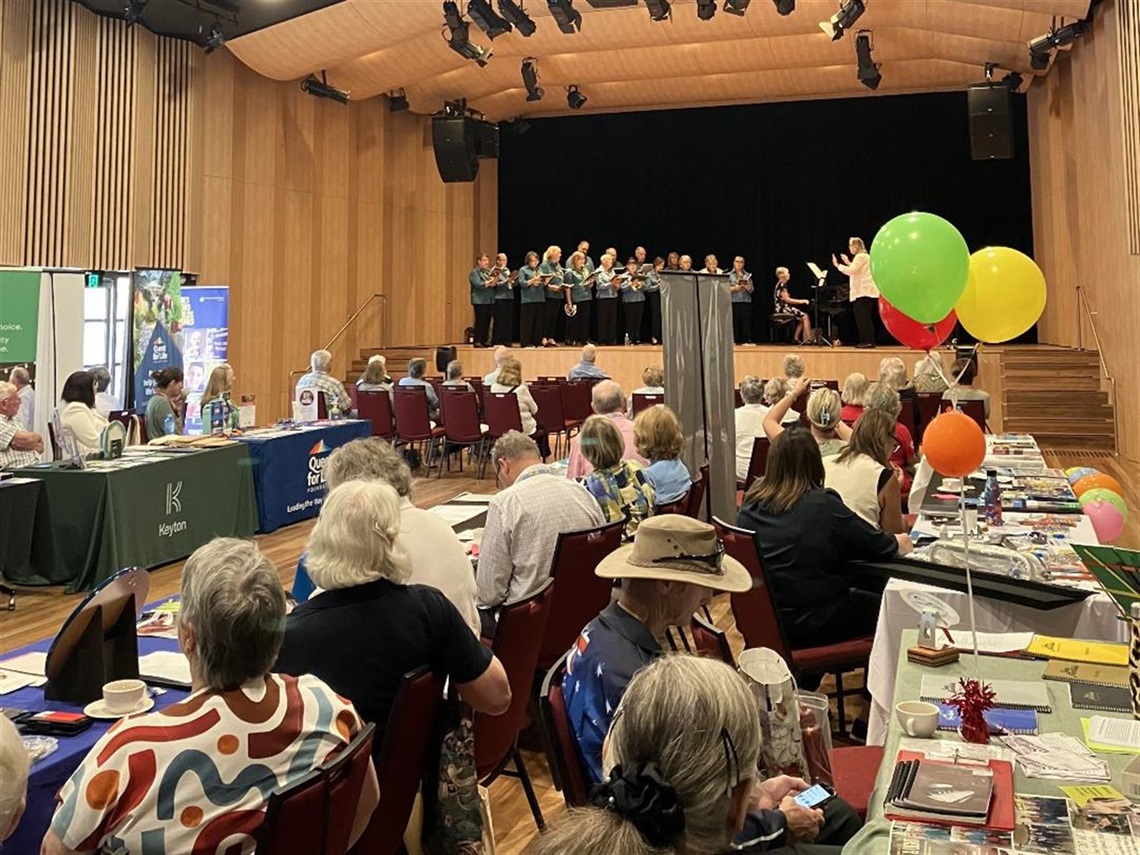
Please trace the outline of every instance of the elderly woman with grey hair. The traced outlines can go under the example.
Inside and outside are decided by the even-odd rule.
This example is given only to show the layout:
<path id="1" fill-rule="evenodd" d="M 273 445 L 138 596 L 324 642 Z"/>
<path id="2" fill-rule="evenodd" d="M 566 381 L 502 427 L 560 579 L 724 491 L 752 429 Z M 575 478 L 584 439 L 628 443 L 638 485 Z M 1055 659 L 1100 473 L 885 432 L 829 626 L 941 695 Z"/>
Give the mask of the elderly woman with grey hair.
<path id="1" fill-rule="evenodd" d="M 747 375 L 742 380 L 739 387 L 743 405 L 735 410 L 736 458 L 736 476 L 738 481 L 746 480 L 755 439 L 764 435 L 763 421 L 769 410 L 764 394 L 765 386 L 755 375 Z"/>
<path id="2" fill-rule="evenodd" d="M 429 419 L 436 422 L 439 418 L 439 404 L 438 397 L 431 383 L 424 379 L 427 366 L 426 360 L 422 358 L 412 358 L 408 364 L 408 375 L 400 379 L 398 385 L 402 387 L 420 386 L 424 388 L 427 399 Z"/>
<path id="3" fill-rule="evenodd" d="M 230 852 L 253 853 L 269 793 L 289 785 L 346 747 L 363 725 L 354 708 L 318 677 L 304 671 L 299 677 L 270 673 L 285 631 L 285 596 L 275 568 L 251 541 L 219 537 L 192 553 L 182 572 L 178 641 L 189 662 L 193 690 L 189 697 L 158 712 L 126 718 L 102 736 L 58 795 L 59 804 L 41 850 L 44 855 L 69 855 L 99 851 L 145 852 L 159 839 L 166 852 L 214 851 L 223 839 Z M 350 835 L 350 846 L 363 832 L 380 796 L 371 762 Z M 223 782 L 242 782 L 219 797 Z"/>
<path id="4" fill-rule="evenodd" d="M 793 381 L 805 375 L 806 370 L 806 366 L 803 358 L 795 354 L 786 354 L 783 359 L 783 373 L 789 382 Z"/>
<path id="5" fill-rule="evenodd" d="M 315 674 L 352 701 L 364 719 L 377 725 L 376 749 L 382 744 L 382 734 L 404 675 L 426 665 L 448 679 L 475 711 L 499 716 L 509 707 L 511 694 L 505 671 L 490 649 L 483 645 L 451 602 L 439 590 L 426 585 L 408 584 L 414 571 L 405 549 L 398 491 L 378 480 L 355 480 L 335 486 L 327 496 L 308 544 L 308 570 L 323 593 L 298 606 L 289 616 L 276 670 L 292 674 Z"/>
<path id="6" fill-rule="evenodd" d="M 897 392 L 901 400 L 915 400 L 916 394 L 913 386 L 908 378 L 905 365 L 900 357 L 886 357 L 880 361 L 879 376 L 879 382 L 886 384 Z"/>
<path id="7" fill-rule="evenodd" d="M 448 362 L 446 369 L 446 376 L 442 386 L 461 389 L 465 391 L 471 392 L 475 391 L 469 382 L 463 379 L 463 365 L 457 358 Z"/>
<path id="8" fill-rule="evenodd" d="M 884 412 L 895 424 L 894 430 L 895 444 L 889 458 L 892 467 L 900 473 L 900 488 L 902 499 L 906 500 L 909 494 L 917 464 L 914 443 L 910 427 L 900 420 L 902 409 L 900 394 L 886 382 L 880 382 L 872 385 L 866 397 L 865 412 Z"/>

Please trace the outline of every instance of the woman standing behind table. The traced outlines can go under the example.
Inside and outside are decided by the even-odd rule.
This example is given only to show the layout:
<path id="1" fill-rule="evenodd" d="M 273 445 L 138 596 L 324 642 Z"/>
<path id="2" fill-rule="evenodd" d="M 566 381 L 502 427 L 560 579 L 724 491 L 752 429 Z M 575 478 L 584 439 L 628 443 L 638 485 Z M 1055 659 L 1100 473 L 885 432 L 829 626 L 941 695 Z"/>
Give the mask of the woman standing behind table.
<path id="1" fill-rule="evenodd" d="M 237 429 L 239 420 L 238 408 L 232 404 L 232 395 L 235 372 L 228 363 L 222 363 L 213 368 L 200 402 L 200 409 L 204 432 L 210 432 L 210 407 L 217 401 L 223 409 L 223 425 L 228 430 Z"/>
<path id="2" fill-rule="evenodd" d="M 71 374 L 65 382 L 61 396 L 61 401 L 64 405 L 60 412 L 60 421 L 63 427 L 71 430 L 79 446 L 79 451 L 84 454 L 101 451 L 101 434 L 108 424 L 108 420 L 94 409 L 95 399 L 95 381 L 93 375 L 86 371 L 79 371 Z"/>
<path id="3" fill-rule="evenodd" d="M 864 348 L 875 348 L 875 338 L 874 315 L 880 293 L 872 277 L 870 265 L 870 257 L 861 238 L 851 237 L 848 244 L 852 257 L 842 253 L 839 260 L 832 254 L 832 263 L 835 268 L 849 277 L 850 282 L 849 299 L 852 303 L 853 312 L 858 330 L 859 342 L 855 347 Z"/>
<path id="4" fill-rule="evenodd" d="M 595 272 L 595 310 L 597 321 L 597 334 L 598 344 L 611 345 L 616 342 L 617 332 L 617 306 L 618 286 L 614 283 L 618 273 L 613 269 L 614 257 L 608 253 L 601 255 L 600 266 Z"/>
<path id="5" fill-rule="evenodd" d="M 593 284 L 592 280 L 587 282 L 590 273 L 585 264 L 585 256 L 580 250 L 571 254 L 564 275 L 565 282 L 569 287 L 574 314 L 568 317 L 566 323 L 566 345 L 583 345 L 589 340 L 590 319 L 593 296 L 591 289 Z"/>
<path id="6" fill-rule="evenodd" d="M 661 294 L 661 273 L 665 268 L 665 260 L 660 257 L 655 257 L 653 261 L 653 269 L 648 274 L 645 291 L 649 316 L 649 323 L 651 343 L 655 345 L 662 343 Z"/>
<path id="7" fill-rule="evenodd" d="M 183 430 L 182 415 L 178 403 L 181 399 L 183 388 L 183 373 L 181 368 L 171 366 L 151 373 L 151 378 L 156 383 L 156 388 L 146 407 L 145 421 L 148 441 L 171 434 L 181 434 Z"/>
<path id="8" fill-rule="evenodd" d="M 892 535 L 907 531 L 902 519 L 898 471 L 891 465 L 890 455 L 897 444 L 894 431 L 895 421 L 883 411 L 867 411 L 858 419 L 847 446 L 835 456 L 824 459 L 825 481 L 828 488 L 836 491 L 847 506 L 861 518 L 875 527 Z"/>
<path id="9" fill-rule="evenodd" d="M 564 316 L 565 299 L 564 294 L 564 269 L 560 264 L 562 253 L 560 247 L 551 245 L 545 252 L 539 270 L 547 278 L 545 284 L 545 297 L 546 305 L 542 324 L 543 346 L 556 346 L 559 318 Z"/>
<path id="10" fill-rule="evenodd" d="M 531 250 L 525 257 L 525 265 L 519 272 L 518 282 L 521 293 L 520 322 L 520 344 L 524 347 L 537 347 L 547 339 L 540 332 L 545 309 L 545 290 L 539 274 L 539 255 Z"/>

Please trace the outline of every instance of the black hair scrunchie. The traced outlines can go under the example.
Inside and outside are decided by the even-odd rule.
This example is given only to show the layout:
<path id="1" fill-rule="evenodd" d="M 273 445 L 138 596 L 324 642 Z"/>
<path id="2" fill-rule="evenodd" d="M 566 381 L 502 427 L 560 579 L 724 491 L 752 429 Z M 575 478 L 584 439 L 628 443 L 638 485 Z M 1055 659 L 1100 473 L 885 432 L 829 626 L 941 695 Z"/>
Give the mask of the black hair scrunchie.
<path id="1" fill-rule="evenodd" d="M 672 786 L 664 779 L 656 765 L 652 762 L 624 767 L 620 764 L 612 768 L 607 782 L 594 786 L 590 797 L 591 805 L 613 811 L 633 824 L 645 840 L 654 847 L 674 846 L 686 829 L 683 809 Z"/>

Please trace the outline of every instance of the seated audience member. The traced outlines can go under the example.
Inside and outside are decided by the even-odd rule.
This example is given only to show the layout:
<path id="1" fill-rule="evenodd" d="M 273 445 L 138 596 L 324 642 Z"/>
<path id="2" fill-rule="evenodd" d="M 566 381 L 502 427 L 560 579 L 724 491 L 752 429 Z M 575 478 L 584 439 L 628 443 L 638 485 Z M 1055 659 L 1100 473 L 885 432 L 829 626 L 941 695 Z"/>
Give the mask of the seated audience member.
<path id="1" fill-rule="evenodd" d="M 825 471 L 818 444 L 807 430 L 797 428 L 779 434 L 771 446 L 764 478 L 757 480 L 746 494 L 738 518 L 738 526 L 752 530 L 792 647 L 819 646 L 873 634 L 877 621 L 881 588 L 868 584 L 866 589 L 858 588 L 844 561 L 882 559 L 911 552 L 912 544 L 906 534 L 891 535 L 874 528 L 847 507 L 837 493 L 824 488 Z"/>
<path id="2" fill-rule="evenodd" d="M 783 373 L 790 386 L 796 380 L 804 376 L 806 371 L 806 366 L 803 358 L 795 354 L 786 354 L 783 359 Z"/>
<path id="3" fill-rule="evenodd" d="M 367 364 L 380 363 L 382 380 L 377 382 L 383 382 L 391 386 L 394 381 L 388 374 L 386 368 L 386 358 L 380 354 L 374 354 L 369 357 Z M 363 379 L 363 374 L 357 379 L 356 384 L 359 387 Z"/>
<path id="4" fill-rule="evenodd" d="M 764 403 L 770 408 L 781 401 L 788 393 L 791 386 L 785 377 L 775 377 L 768 380 L 764 387 Z M 794 426 L 800 422 L 800 412 L 794 409 L 789 409 L 782 418 L 781 424 L 787 427 Z"/>
<path id="5" fill-rule="evenodd" d="M 324 393 L 329 417 L 351 413 L 351 399 L 342 382 L 331 374 L 332 354 L 324 349 L 312 352 L 310 363 L 311 370 L 299 378 L 295 388 L 295 399 L 296 393 L 306 389 Z"/>
<path id="6" fill-rule="evenodd" d="M 632 417 L 633 411 L 633 395 L 637 394 L 652 395 L 665 395 L 663 367 L 657 366 L 647 366 L 642 373 L 642 386 L 633 390 L 629 396 L 628 409 Z"/>
<path id="7" fill-rule="evenodd" d="M 239 424 L 239 414 L 238 407 L 232 403 L 233 386 L 236 379 L 235 371 L 228 363 L 221 363 L 212 370 L 200 402 L 200 409 L 204 432 L 210 433 L 210 406 L 217 402 L 223 406 L 225 411 L 224 422 L 227 429 L 236 429 Z"/>
<path id="8" fill-rule="evenodd" d="M 119 399 L 115 396 L 107 392 L 111 381 L 111 375 L 106 366 L 99 365 L 90 370 L 95 382 L 95 409 L 104 417 L 109 418 L 111 413 L 122 408 Z"/>
<path id="9" fill-rule="evenodd" d="M 139 853 L 159 851 L 170 853 L 215 852 L 224 840 L 226 852 L 247 855 L 255 849 L 266 800 L 273 789 L 290 784 L 344 748 L 362 727 L 354 707 L 320 679 L 309 674 L 293 677 L 271 673 L 284 633 L 286 600 L 275 568 L 251 541 L 220 537 L 194 551 L 182 570 L 179 644 L 189 661 L 193 693 L 186 699 L 158 712 L 123 719 L 102 736 L 56 797 L 59 803 L 41 855 L 103 851 Z M 360 837 L 379 799 L 375 771 L 370 764 L 349 841 Z M 330 661 L 351 657 L 323 656 Z"/>
<path id="10" fill-rule="evenodd" d="M 739 388 L 743 404 L 734 411 L 736 443 L 735 467 L 737 480 L 742 482 L 746 480 L 755 439 L 764 435 L 763 422 L 769 408 L 764 401 L 764 387 L 758 378 L 748 374 L 741 382 Z"/>
<path id="11" fill-rule="evenodd" d="M 957 378 L 957 384 L 954 388 L 945 390 L 942 395 L 942 400 L 962 401 L 966 400 L 975 401 L 981 400 L 984 405 L 984 416 L 987 420 L 990 415 L 990 394 L 982 389 L 971 388 L 976 376 L 976 364 L 973 359 L 965 358 L 955 360 L 951 368 L 951 378 Z"/>
<path id="12" fill-rule="evenodd" d="M 644 467 L 639 463 L 622 459 L 624 444 L 621 434 L 611 421 L 603 416 L 594 415 L 588 418 L 582 427 L 579 435 L 582 453 L 591 464 L 593 470 L 582 479 L 582 483 L 598 503 L 608 522 L 615 522 L 627 518 L 626 537 L 632 537 L 641 521 L 652 514 L 656 500 L 653 486 L 646 477 Z"/>
<path id="13" fill-rule="evenodd" d="M 362 718 L 377 725 L 374 751 L 379 750 L 392 706 L 404 674 L 426 665 L 447 678 L 474 710 L 498 716 L 509 707 L 511 690 L 502 666 L 442 592 L 427 585 L 407 584 L 413 569 L 403 547 L 402 520 L 396 490 L 379 480 L 358 480 L 340 484 L 327 495 L 308 544 L 308 571 L 323 593 L 299 605 L 287 618 L 284 641 L 275 669 L 286 674 L 314 674 L 353 703 Z"/>
<path id="14" fill-rule="evenodd" d="M 624 412 L 625 398 L 621 388 L 615 381 L 605 380 L 596 384 L 592 390 L 592 409 L 595 414 L 605 416 L 612 420 L 624 439 L 624 450 L 623 459 L 634 460 L 648 467 L 648 460 L 637 452 L 634 436 L 634 423 Z M 585 476 L 592 470 L 592 466 L 582 453 L 578 435 L 571 440 L 567 472 L 567 477 L 575 479 Z"/>
<path id="15" fill-rule="evenodd" d="M 35 426 L 34 414 L 35 408 L 35 396 L 29 373 L 23 366 L 17 366 L 10 371 L 9 380 L 16 388 L 20 403 L 19 410 L 16 419 L 21 423 L 22 427 L 28 430 L 34 430 Z"/>
<path id="16" fill-rule="evenodd" d="M 897 392 L 900 400 L 915 400 L 915 389 L 907 377 L 905 366 L 902 360 L 897 357 L 884 357 L 880 363 L 879 381 Z"/>
<path id="17" fill-rule="evenodd" d="M 898 472 L 890 463 L 890 454 L 897 444 L 894 433 L 895 421 L 883 411 L 870 411 L 863 414 L 856 423 L 847 446 L 837 454 L 824 459 L 825 485 L 839 494 L 845 504 L 861 518 L 873 526 L 891 534 L 906 532 L 901 515 L 901 504 Z"/>
<path id="18" fill-rule="evenodd" d="M 914 443 L 910 428 L 898 420 L 902 409 L 899 393 L 886 382 L 880 382 L 871 386 L 866 399 L 865 413 L 876 411 L 884 413 L 895 423 L 894 434 L 895 441 L 890 456 L 890 464 L 903 475 L 900 484 L 901 495 L 905 498 L 909 493 L 916 465 Z"/>
<path id="19" fill-rule="evenodd" d="M 393 487 L 400 499 L 400 543 L 412 569 L 406 583 L 413 585 L 427 585 L 440 591 L 455 607 L 474 633 L 479 633 L 480 620 L 475 601 L 476 597 L 475 579 L 465 550 L 452 528 L 438 516 L 415 506 L 411 500 L 412 475 L 407 463 L 391 444 L 378 437 L 368 437 L 351 441 L 333 451 L 325 461 L 324 470 L 327 490 L 331 491 L 346 482 L 358 480 L 379 481 Z M 302 553 L 293 583 L 293 597 L 301 603 L 308 599 L 315 589 L 307 571 L 307 553 Z"/>
<path id="20" fill-rule="evenodd" d="M 504 361 L 511 356 L 511 350 L 507 347 L 501 345 L 495 348 L 493 355 L 494 369 L 483 377 L 483 382 L 484 386 L 491 387 L 497 380 L 499 371 Z"/>
<path id="21" fill-rule="evenodd" d="M 588 344 L 582 347 L 580 362 L 571 368 L 567 375 L 568 380 L 572 381 L 590 379 L 609 379 L 609 375 L 596 365 L 596 347 L 592 344 Z"/>
<path id="22" fill-rule="evenodd" d="M 171 434 L 183 434 L 183 370 L 175 366 L 169 366 L 151 373 L 151 377 L 155 383 L 155 390 L 147 404 L 145 414 L 145 423 L 148 441 Z"/>
<path id="23" fill-rule="evenodd" d="M 0 844 L 14 832 L 25 810 L 27 783 L 30 764 L 29 755 L 15 726 L 7 716 L 0 715 Z"/>
<path id="24" fill-rule="evenodd" d="M 446 378 L 443 384 L 446 387 L 452 387 L 471 392 L 475 391 L 469 382 L 463 379 L 463 364 L 458 360 L 452 360 L 447 364 L 446 371 Z"/>
<path id="25" fill-rule="evenodd" d="M 412 387 L 419 386 L 424 388 L 427 399 L 429 418 L 434 422 L 439 420 L 439 404 L 438 397 L 432 384 L 424 378 L 427 365 L 426 360 L 422 358 L 412 358 L 408 364 L 408 374 L 399 380 L 398 385 L 402 387 Z"/>
<path id="26" fill-rule="evenodd" d="M 840 395 L 843 405 L 840 416 L 841 420 L 852 427 L 862 413 L 864 408 L 864 402 L 869 386 L 869 382 L 866 376 L 859 372 L 853 372 L 845 378 Z"/>
<path id="27" fill-rule="evenodd" d="M 565 478 L 560 468 L 542 463 L 536 442 L 520 433 L 511 430 L 496 441 L 491 453 L 491 463 L 503 488 L 489 503 L 476 576 L 478 607 L 486 612 L 527 598 L 539 592 L 548 580 L 557 538 L 560 533 L 585 530 L 603 525 L 606 521 L 597 503 L 581 484 Z M 493 624 L 493 617 L 485 616 L 484 629 Z"/>
<path id="28" fill-rule="evenodd" d="M 62 408 L 60 412 L 60 422 L 65 430 L 70 430 L 74 436 L 81 453 L 90 454 L 101 450 L 101 433 L 108 426 L 108 421 L 94 409 L 95 394 L 94 380 L 89 371 L 79 371 L 71 373 L 65 382 L 61 395 Z"/>
<path id="29" fill-rule="evenodd" d="M 490 392 L 494 394 L 509 393 L 516 397 L 520 415 L 520 420 L 524 434 L 534 439 L 544 460 L 551 455 L 546 431 L 537 423 L 538 407 L 522 378 L 521 364 L 517 359 L 509 358 L 503 361 L 496 383 L 490 387 Z"/>
<path id="30" fill-rule="evenodd" d="M 937 393 L 944 392 L 948 387 L 945 377 L 946 372 L 941 351 L 931 350 L 915 363 L 913 374 L 913 383 L 916 393 Z"/>
<path id="31" fill-rule="evenodd" d="M 16 417 L 20 406 L 20 400 L 15 385 L 5 381 L 0 381 L 0 470 L 21 468 L 39 463 L 44 449 L 43 439 L 38 434 L 24 429 Z"/>
<path id="32" fill-rule="evenodd" d="M 386 373 L 386 362 L 383 357 L 377 355 L 370 358 L 365 370 L 356 383 L 358 391 L 373 392 L 386 392 L 391 399 L 394 395 L 392 380 Z"/>
<path id="33" fill-rule="evenodd" d="M 822 387 L 813 390 L 809 396 L 805 412 L 809 421 L 811 434 L 818 444 L 822 456 L 826 457 L 839 453 L 845 446 L 851 435 L 851 428 L 840 420 L 840 395 L 832 389 Z M 793 403 L 806 392 L 810 384 L 807 378 L 800 378 L 791 390 L 771 407 L 763 422 L 764 432 L 772 443 L 788 426 L 786 412 L 790 410 Z"/>
<path id="34" fill-rule="evenodd" d="M 684 443 L 684 438 L 680 422 L 672 409 L 662 405 L 649 408 L 638 415 L 634 421 L 634 432 L 635 444 L 639 454 L 649 459 L 650 463 L 644 471 L 645 478 L 653 487 L 658 505 L 677 501 L 688 494 L 692 480 L 686 465 L 679 459 Z"/>

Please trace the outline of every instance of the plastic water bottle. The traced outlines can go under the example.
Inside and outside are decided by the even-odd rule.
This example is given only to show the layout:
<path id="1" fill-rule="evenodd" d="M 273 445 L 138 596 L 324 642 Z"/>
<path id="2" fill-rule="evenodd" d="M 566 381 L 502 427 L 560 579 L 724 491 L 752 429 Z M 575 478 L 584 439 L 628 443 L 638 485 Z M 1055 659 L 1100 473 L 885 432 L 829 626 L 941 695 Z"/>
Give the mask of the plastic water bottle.
<path id="1" fill-rule="evenodd" d="M 630 337 L 628 333 L 626 333 L 624 337 L 624 342 L 625 346 L 629 346 L 631 342 Z"/>
<path id="2" fill-rule="evenodd" d="M 997 479 L 996 470 L 987 470 L 987 476 L 982 495 L 984 514 L 985 520 L 990 527 L 998 527 L 1003 526 L 1001 498 L 1001 489 Z"/>
<path id="3" fill-rule="evenodd" d="M 176 433 L 176 428 L 174 415 L 171 414 L 166 416 L 163 423 L 164 428 L 164 432 L 167 436 Z"/>

